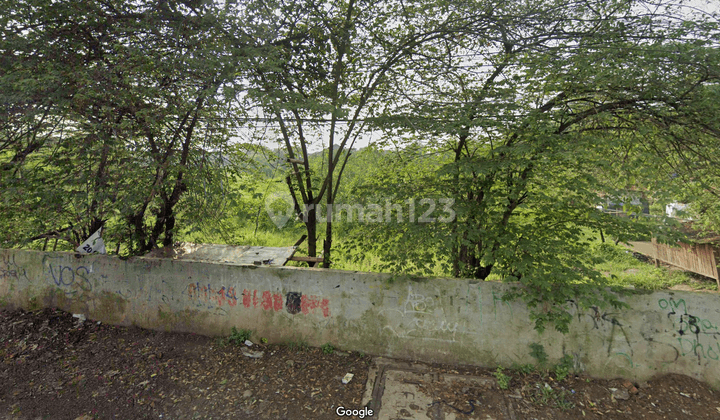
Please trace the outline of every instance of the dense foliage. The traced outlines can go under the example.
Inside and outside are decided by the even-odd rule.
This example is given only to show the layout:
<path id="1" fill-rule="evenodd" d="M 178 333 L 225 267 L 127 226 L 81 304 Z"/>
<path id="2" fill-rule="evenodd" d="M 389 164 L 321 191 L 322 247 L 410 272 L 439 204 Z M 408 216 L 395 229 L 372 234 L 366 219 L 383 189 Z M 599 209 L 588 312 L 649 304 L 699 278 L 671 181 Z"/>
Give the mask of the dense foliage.
<path id="1" fill-rule="evenodd" d="M 581 306 L 621 304 L 602 288 L 606 280 L 595 268 L 590 236 L 618 241 L 651 236 L 674 242 L 680 233 L 665 216 L 616 218 L 597 208 L 621 202 L 629 212 L 641 201 L 659 208 L 675 200 L 690 203 L 696 229 L 720 231 L 720 89 L 718 14 L 700 13 L 679 1 L 647 2 L 643 0 L 445 1 L 186 1 L 0 0 L 0 96 L 0 240 L 1 246 L 72 249 L 101 226 L 110 249 L 122 255 L 136 255 L 183 240 L 276 245 L 269 238 L 282 226 L 286 242 L 307 234 L 306 253 L 322 257 L 324 267 L 353 260 L 386 271 L 515 281 L 516 294 L 535 308 L 539 329 L 549 322 L 564 331 L 569 320 L 565 305 L 570 300 Z M 345 209 L 345 220 L 327 221 L 327 208 Z M 371 146 L 357 151 L 358 143 L 380 136 Z M 286 220 L 270 217 L 289 205 Z"/>

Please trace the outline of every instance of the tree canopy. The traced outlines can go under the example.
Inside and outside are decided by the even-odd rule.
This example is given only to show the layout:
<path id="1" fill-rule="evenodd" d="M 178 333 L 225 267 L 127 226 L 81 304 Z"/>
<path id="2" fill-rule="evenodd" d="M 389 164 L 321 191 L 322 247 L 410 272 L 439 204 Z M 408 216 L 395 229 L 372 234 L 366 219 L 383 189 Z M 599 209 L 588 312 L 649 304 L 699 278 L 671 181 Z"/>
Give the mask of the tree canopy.
<path id="1" fill-rule="evenodd" d="M 233 231 L 246 222 L 258 229 L 273 227 L 264 215 L 261 223 L 262 201 L 282 187 L 292 196 L 292 211 L 308 238 L 307 253 L 330 267 L 338 250 L 343 259 L 374 252 L 382 269 L 418 274 L 442 272 L 453 276 L 516 281 L 517 294 L 537 309 L 538 328 L 551 321 L 560 329 L 568 328 L 567 301 L 585 306 L 620 303 L 602 289 L 604 277 L 592 268 L 591 233 L 621 241 L 653 235 L 668 242 L 679 238 L 666 217 L 619 219 L 597 209 L 610 203 L 690 201 L 699 228 L 719 231 L 720 62 L 718 14 L 698 12 L 683 1 L 610 0 L 466 1 L 273 0 L 228 2 L 165 0 L 137 1 L 0 0 L 0 96 L 0 225 L 2 246 L 45 246 L 52 239 L 64 249 L 75 247 L 101 226 L 116 253 L 134 256 L 181 239 L 186 232 L 211 231 L 228 243 L 243 240 Z M 406 216 L 427 211 L 424 218 L 382 217 L 374 223 L 339 223 L 323 218 L 320 209 L 340 204 L 339 199 L 353 205 L 384 203 Z M 358 153 L 357 145 L 372 130 L 383 139 Z M 239 143 L 238 138 L 257 134 L 260 144 Z"/>

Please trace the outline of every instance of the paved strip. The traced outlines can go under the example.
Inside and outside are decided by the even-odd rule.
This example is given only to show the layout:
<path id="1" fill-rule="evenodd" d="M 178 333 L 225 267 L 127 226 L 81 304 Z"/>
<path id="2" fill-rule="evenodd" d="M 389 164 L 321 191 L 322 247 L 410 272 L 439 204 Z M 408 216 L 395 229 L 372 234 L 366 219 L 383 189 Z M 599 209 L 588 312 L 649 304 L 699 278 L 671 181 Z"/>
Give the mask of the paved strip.
<path id="1" fill-rule="evenodd" d="M 503 401 L 483 401 L 469 397 L 464 409 L 453 406 L 443 399 L 448 389 L 476 389 L 489 390 L 496 386 L 495 378 L 489 378 L 461 375 L 432 373 L 426 365 L 414 363 L 401 362 L 383 358 L 376 358 L 369 372 L 363 404 L 376 411 L 373 417 L 379 420 L 456 420 L 460 418 L 484 419 L 501 419 L 518 420 L 512 406 Z M 461 398 L 466 396 L 459 394 Z"/>

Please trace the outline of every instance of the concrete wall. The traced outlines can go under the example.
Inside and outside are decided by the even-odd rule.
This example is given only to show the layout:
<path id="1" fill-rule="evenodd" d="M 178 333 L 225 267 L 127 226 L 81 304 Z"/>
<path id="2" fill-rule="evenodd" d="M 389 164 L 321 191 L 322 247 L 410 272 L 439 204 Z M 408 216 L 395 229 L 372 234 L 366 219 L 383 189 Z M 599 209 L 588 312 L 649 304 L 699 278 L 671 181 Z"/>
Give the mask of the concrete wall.
<path id="1" fill-rule="evenodd" d="M 228 335 L 232 326 L 256 330 L 256 335 L 277 342 L 302 339 L 316 346 L 330 341 L 341 348 L 394 357 L 489 366 L 534 362 L 528 344 L 541 343 L 554 363 L 565 354 L 573 355 L 577 368 L 597 377 L 624 377 L 643 380 L 659 373 L 672 372 L 688 375 L 720 388 L 720 302 L 717 294 L 663 291 L 626 298 L 632 309 L 620 312 L 595 310 L 577 311 L 567 336 L 549 330 L 540 336 L 534 329 L 526 308 L 521 302 L 507 303 L 501 300 L 506 284 L 451 279 L 399 280 L 386 275 L 299 268 L 259 268 L 187 261 L 134 258 L 125 261 L 109 256 L 76 256 L 71 253 L 0 250 L 0 305 L 33 308 L 55 306 L 108 323 L 213 335 Z"/>

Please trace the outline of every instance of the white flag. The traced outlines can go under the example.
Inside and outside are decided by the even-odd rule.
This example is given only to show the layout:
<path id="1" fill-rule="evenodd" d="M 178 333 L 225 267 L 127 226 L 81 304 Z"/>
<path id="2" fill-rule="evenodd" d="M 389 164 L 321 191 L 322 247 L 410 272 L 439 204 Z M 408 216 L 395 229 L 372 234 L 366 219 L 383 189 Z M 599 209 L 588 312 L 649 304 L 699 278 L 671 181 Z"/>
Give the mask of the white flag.
<path id="1" fill-rule="evenodd" d="M 104 242 L 101 236 L 102 227 L 94 233 L 83 243 L 75 250 L 82 254 L 90 254 L 95 253 L 102 254 L 106 254 L 106 250 Z"/>

